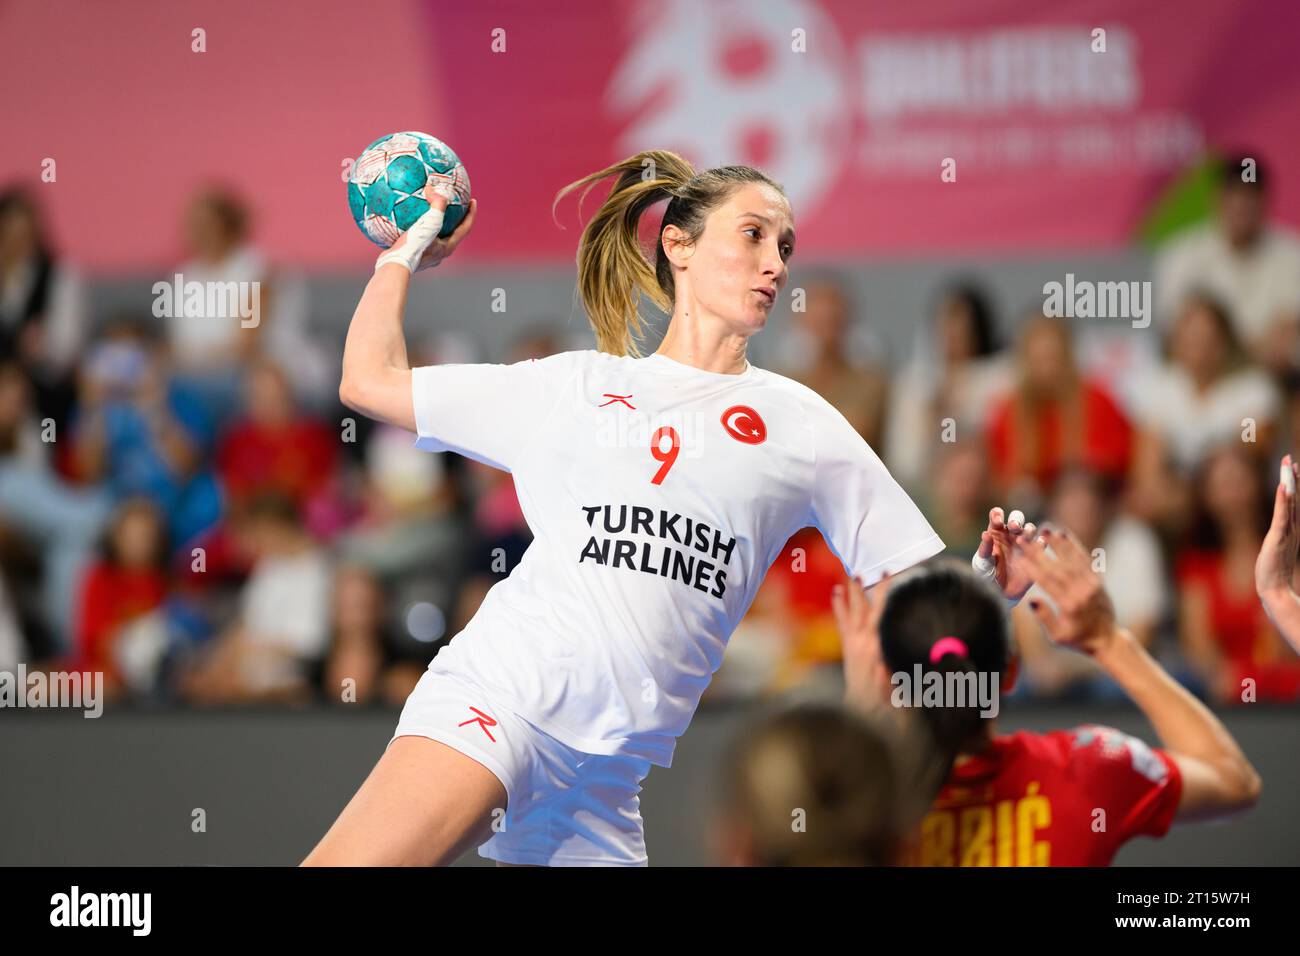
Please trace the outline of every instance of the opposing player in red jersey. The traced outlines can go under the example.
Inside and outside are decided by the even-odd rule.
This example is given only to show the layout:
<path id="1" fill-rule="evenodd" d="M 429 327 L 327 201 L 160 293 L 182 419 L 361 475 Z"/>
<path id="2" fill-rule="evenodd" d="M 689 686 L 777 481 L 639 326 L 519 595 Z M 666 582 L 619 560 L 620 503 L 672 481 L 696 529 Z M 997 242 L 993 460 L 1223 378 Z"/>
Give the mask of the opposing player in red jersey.
<path id="1" fill-rule="evenodd" d="M 1015 679 L 1016 661 L 1003 600 L 989 583 L 960 565 L 939 563 L 880 586 L 867 596 L 859 586 L 837 587 L 834 602 L 843 640 L 851 705 L 869 708 L 897 701 L 902 678 L 938 674 L 949 691 L 936 705 L 916 708 L 951 768 L 905 860 L 912 864 L 938 866 L 1108 866 L 1119 848 L 1134 836 L 1162 836 L 1172 823 L 1219 817 L 1253 806 L 1260 792 L 1260 778 L 1222 723 L 1200 702 L 1171 678 L 1127 631 L 1116 626 L 1113 607 L 1081 546 L 1068 534 L 1045 529 L 1034 542 L 1021 538 L 1000 551 L 999 578 L 1009 570 L 1036 583 L 1054 605 L 1032 598 L 1029 605 L 1054 642 L 1091 655 L 1130 696 L 1154 726 L 1163 747 L 1156 749 L 1111 727 L 1087 726 L 1048 733 L 997 734 L 985 702 L 954 700 L 957 675 L 968 685 L 983 683 L 1009 690 Z"/>

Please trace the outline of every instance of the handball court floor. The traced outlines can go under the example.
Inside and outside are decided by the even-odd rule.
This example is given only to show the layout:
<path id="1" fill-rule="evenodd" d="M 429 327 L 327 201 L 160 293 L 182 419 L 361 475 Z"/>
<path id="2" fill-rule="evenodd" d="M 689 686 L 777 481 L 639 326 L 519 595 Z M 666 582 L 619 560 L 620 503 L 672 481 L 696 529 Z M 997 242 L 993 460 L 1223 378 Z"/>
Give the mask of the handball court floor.
<path id="1" fill-rule="evenodd" d="M 381 754 L 396 723 L 398 710 L 325 708 L 293 710 L 183 711 L 136 709 L 109 710 L 96 720 L 68 711 L 0 711 L 0 866 L 207 865 L 283 866 L 297 864 L 325 831 Z M 1300 713 L 1259 704 L 1228 713 L 1224 719 L 1264 779 L 1262 800 L 1249 814 L 1226 822 L 1175 827 L 1164 840 L 1137 839 L 1118 854 L 1116 865 L 1300 865 L 1300 823 L 1295 794 L 1300 791 Z M 759 711 L 754 705 L 705 705 L 679 742 L 672 768 L 655 767 L 643 785 L 641 804 L 651 865 L 689 866 L 710 864 L 707 839 L 722 758 L 736 730 Z M 1055 729 L 1086 723 L 1105 723 L 1155 742 L 1149 726 L 1136 710 L 1021 706 L 1003 716 L 1000 731 Z M 487 865 L 472 852 L 459 865 Z M 201 808 L 205 831 L 194 830 Z"/>

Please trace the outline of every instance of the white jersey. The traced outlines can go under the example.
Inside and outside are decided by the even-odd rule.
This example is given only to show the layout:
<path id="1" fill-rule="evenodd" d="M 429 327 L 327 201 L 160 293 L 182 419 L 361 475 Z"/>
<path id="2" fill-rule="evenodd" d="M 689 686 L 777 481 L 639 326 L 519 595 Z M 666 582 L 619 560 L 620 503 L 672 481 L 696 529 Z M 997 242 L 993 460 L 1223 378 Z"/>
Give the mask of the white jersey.
<path id="1" fill-rule="evenodd" d="M 413 396 L 419 448 L 458 453 L 511 472 L 534 540 L 509 576 L 492 587 L 471 622 L 431 661 L 430 670 L 467 676 L 525 719 L 575 749 L 594 754 L 632 754 L 666 767 L 722 657 L 727 641 L 753 600 L 766 572 L 793 533 L 808 525 L 817 526 L 848 569 L 869 585 L 941 551 L 943 543 L 871 449 L 838 411 L 806 386 L 751 365 L 741 374 L 709 373 L 657 354 L 638 359 L 591 351 L 574 351 L 514 364 L 453 364 L 413 369 Z"/>

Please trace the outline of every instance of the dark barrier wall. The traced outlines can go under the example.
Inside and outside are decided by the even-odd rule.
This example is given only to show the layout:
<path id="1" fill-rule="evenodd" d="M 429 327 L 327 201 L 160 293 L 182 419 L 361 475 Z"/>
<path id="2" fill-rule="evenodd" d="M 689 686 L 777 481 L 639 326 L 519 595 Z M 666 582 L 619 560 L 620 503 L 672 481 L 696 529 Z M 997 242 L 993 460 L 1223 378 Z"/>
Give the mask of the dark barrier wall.
<path id="1" fill-rule="evenodd" d="M 328 827 L 385 747 L 396 721 L 396 710 L 331 710 L 214 712 L 110 711 L 97 720 L 55 711 L 0 711 L 0 865 L 285 865 L 298 863 Z M 1228 725 L 1264 778 L 1263 798 L 1251 813 L 1229 822 L 1176 827 L 1166 839 L 1134 841 L 1116 859 L 1120 865 L 1300 865 L 1300 820 L 1294 795 L 1300 791 L 1300 712 L 1256 707 L 1229 714 Z M 641 804 L 652 865 L 697 865 L 709 863 L 706 837 L 721 757 L 734 733 L 755 711 L 737 707 L 702 709 L 680 742 L 672 769 L 654 768 L 644 785 Z M 1155 742 L 1149 727 L 1135 710 L 1023 709 L 1007 716 L 1003 730 L 1044 730 L 1091 722 L 1111 725 Z M 205 812 L 206 833 L 191 830 L 197 808 Z M 472 853 L 463 863 L 483 863 Z"/>

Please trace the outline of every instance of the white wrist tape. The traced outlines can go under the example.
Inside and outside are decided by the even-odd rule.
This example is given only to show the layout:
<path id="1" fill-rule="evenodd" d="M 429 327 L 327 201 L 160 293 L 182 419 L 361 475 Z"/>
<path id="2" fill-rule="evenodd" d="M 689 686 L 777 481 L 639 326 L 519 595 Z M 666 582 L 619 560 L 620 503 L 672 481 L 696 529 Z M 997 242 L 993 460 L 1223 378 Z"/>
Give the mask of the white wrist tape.
<path id="1" fill-rule="evenodd" d="M 389 250 L 378 257 L 375 267 L 376 271 L 388 262 L 395 262 L 401 264 L 413 273 L 422 269 L 436 266 L 437 262 L 420 265 L 420 259 L 436 238 L 441 230 L 444 218 L 444 210 L 431 208 L 411 225 L 405 233 L 405 241 L 400 248 Z"/>
<path id="2" fill-rule="evenodd" d="M 981 557 L 977 551 L 972 557 L 971 566 L 975 573 L 990 580 L 1001 593 L 1001 589 L 996 579 L 996 566 L 992 560 Z M 1014 608 L 1020 603 L 1019 599 L 1014 599 L 1002 594 L 1009 608 Z"/>

